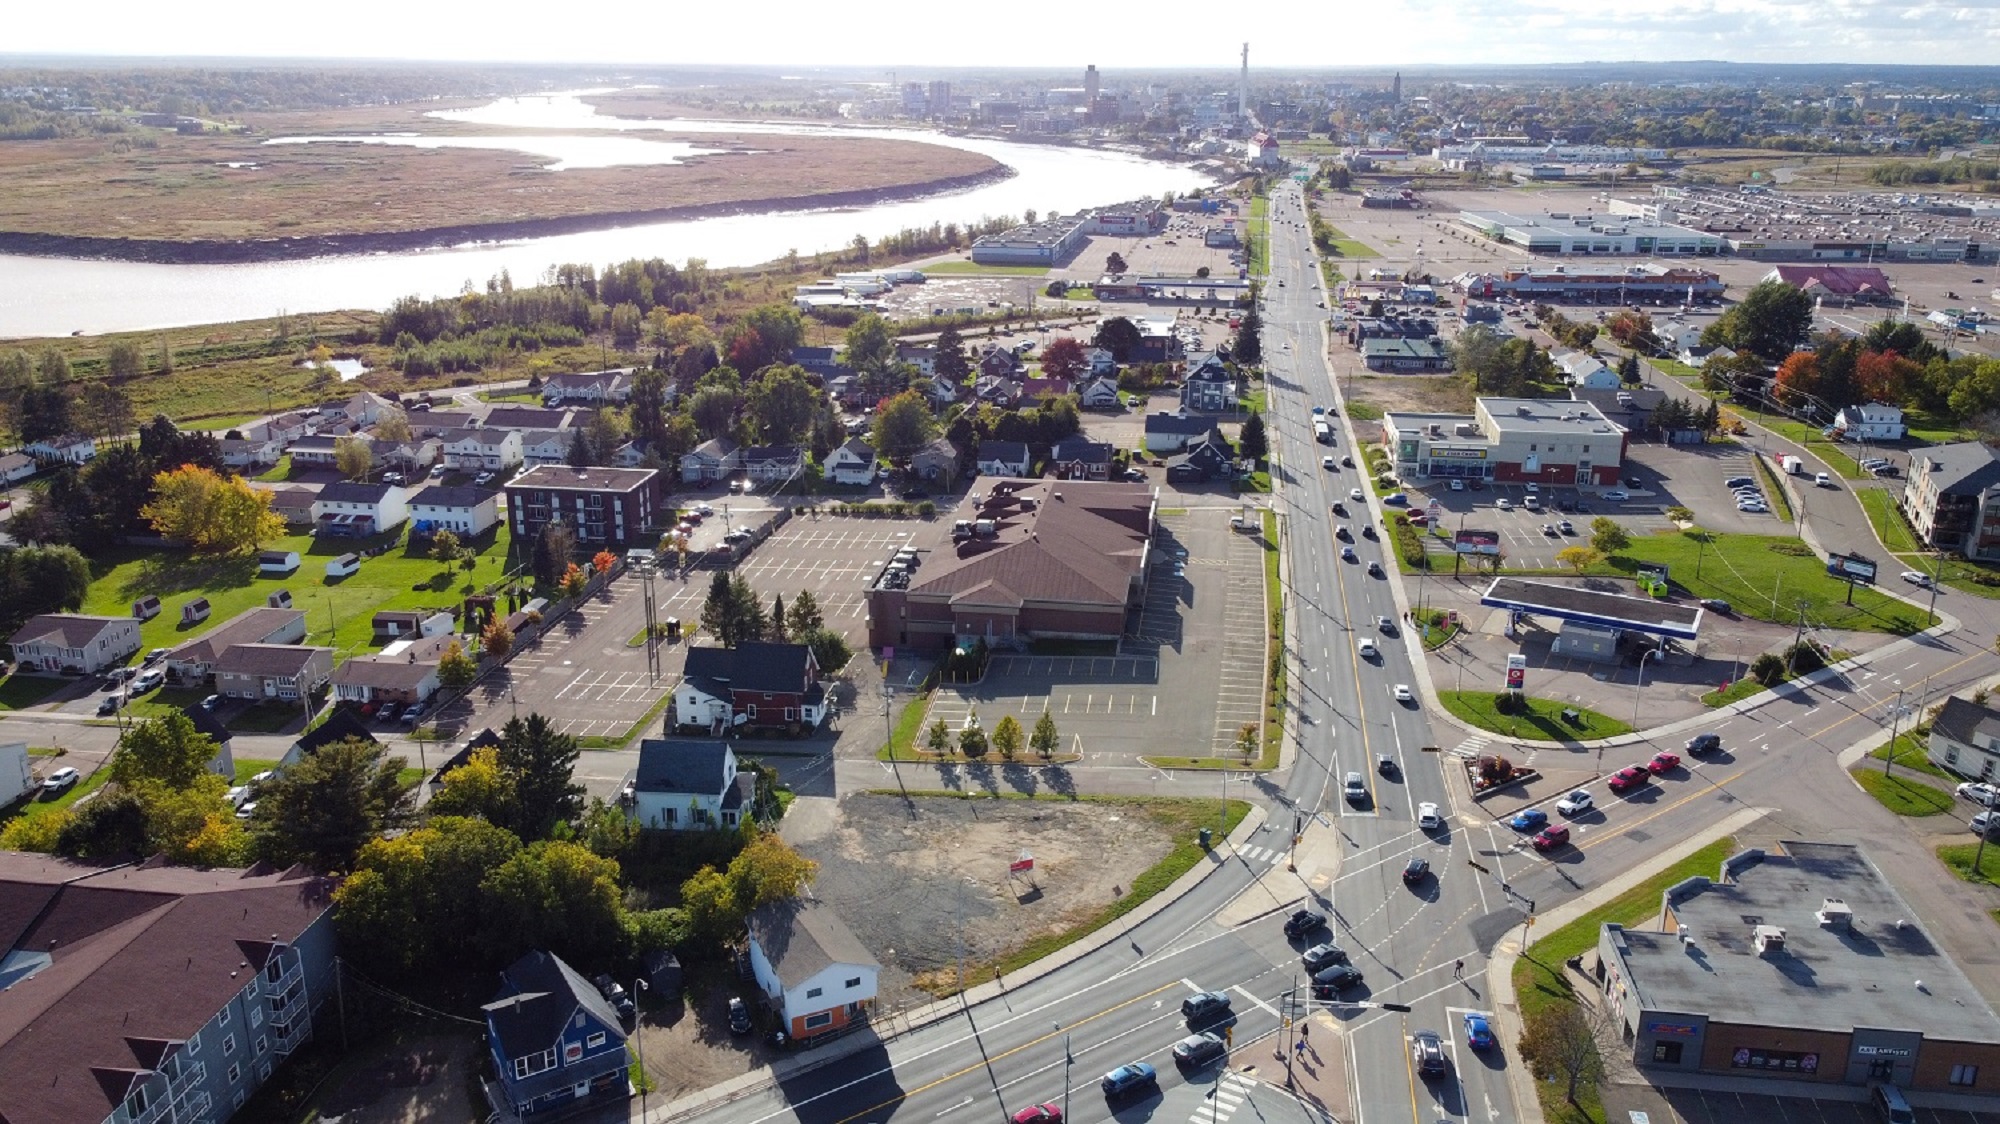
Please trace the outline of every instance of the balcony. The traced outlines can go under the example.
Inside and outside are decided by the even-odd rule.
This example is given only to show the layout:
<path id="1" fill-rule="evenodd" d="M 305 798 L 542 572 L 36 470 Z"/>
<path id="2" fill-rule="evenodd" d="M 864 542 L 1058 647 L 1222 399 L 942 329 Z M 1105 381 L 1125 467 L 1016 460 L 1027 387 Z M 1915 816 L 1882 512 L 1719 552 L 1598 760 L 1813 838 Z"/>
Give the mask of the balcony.
<path id="1" fill-rule="evenodd" d="M 205 1064 L 198 1062 L 184 1063 L 178 1067 L 178 1073 L 169 1077 L 169 1098 L 176 1099 L 184 1097 L 190 1089 L 197 1087 L 205 1082 Z"/>
<path id="2" fill-rule="evenodd" d="M 273 1048 L 278 1059 L 286 1057 L 311 1037 L 311 1026 L 304 1003 L 299 1003 L 290 1010 L 291 1021 L 281 1024 L 274 1021 L 270 1027 Z"/>

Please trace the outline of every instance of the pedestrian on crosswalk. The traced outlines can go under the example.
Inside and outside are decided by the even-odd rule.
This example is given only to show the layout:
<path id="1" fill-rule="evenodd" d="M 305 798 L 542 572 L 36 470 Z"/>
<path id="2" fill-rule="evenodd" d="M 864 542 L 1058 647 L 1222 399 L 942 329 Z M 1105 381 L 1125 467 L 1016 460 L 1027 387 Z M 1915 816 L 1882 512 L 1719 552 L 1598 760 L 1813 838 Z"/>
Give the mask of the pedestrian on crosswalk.
<path id="1" fill-rule="evenodd" d="M 1464 963 L 1463 958 L 1456 960 L 1454 967 L 1454 979 L 1462 979 Z"/>

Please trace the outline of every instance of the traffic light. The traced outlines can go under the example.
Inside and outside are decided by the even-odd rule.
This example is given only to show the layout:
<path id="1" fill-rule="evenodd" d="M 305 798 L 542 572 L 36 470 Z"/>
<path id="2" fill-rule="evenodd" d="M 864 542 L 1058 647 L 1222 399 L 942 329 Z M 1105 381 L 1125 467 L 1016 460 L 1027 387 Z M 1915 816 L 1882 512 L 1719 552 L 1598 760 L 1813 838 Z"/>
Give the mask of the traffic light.
<path id="1" fill-rule="evenodd" d="M 1377 1005 L 1383 1010 L 1407 1013 L 1411 1012 L 1411 1007 L 1406 1004 L 1386 1002 Z"/>

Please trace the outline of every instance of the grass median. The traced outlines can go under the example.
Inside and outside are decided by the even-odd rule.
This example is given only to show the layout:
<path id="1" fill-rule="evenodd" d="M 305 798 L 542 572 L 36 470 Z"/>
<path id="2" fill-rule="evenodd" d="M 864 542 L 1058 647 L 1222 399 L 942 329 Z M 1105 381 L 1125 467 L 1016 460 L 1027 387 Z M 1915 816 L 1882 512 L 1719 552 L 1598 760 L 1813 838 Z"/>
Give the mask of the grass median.
<path id="1" fill-rule="evenodd" d="M 1862 585 L 1852 590 L 1853 605 L 1846 604 L 1848 585 L 1827 575 L 1824 564 L 1797 538 L 1778 536 L 1724 535 L 1709 532 L 1705 548 L 1694 533 L 1670 530 L 1654 534 L 1634 534 L 1628 547 L 1588 568 L 1585 575 L 1632 578 L 1641 562 L 1667 563 L 1675 587 L 1690 597 L 1725 600 L 1742 616 L 1789 625 L 1797 623 L 1802 602 L 1808 622 L 1819 627 L 1909 635 L 1930 626 L 1928 612 Z"/>
<path id="2" fill-rule="evenodd" d="M 1568 742 L 1612 737 L 1632 731 L 1630 724 L 1594 710 L 1548 699 L 1530 697 L 1525 699 L 1527 713 L 1502 713 L 1499 708 L 1500 692 L 1488 691 L 1438 691 L 1439 702 L 1454 716 L 1473 726 L 1508 736 Z M 1563 716 L 1566 710 L 1577 715 L 1574 723 Z"/>

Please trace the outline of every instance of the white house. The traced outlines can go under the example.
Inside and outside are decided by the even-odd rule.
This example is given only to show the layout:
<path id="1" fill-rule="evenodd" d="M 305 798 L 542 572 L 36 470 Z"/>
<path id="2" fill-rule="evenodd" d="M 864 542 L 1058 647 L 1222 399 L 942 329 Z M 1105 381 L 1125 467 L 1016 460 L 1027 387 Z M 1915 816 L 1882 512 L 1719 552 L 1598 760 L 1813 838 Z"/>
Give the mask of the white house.
<path id="1" fill-rule="evenodd" d="M 1933 720 L 1927 744 L 1927 756 L 1930 762 L 1959 776 L 1990 782 L 2000 775 L 2000 711 L 1954 696 L 1947 699 Z"/>
<path id="2" fill-rule="evenodd" d="M 705 442 L 682 456 L 680 464 L 682 481 L 688 483 L 703 483 L 719 481 L 742 466 L 740 451 L 735 442 L 727 438 L 716 438 Z"/>
<path id="3" fill-rule="evenodd" d="M 760 907 L 748 917 L 750 966 L 756 982 L 782 1020 L 781 1026 L 794 1040 L 837 1031 L 863 1018 L 876 997 L 880 964 L 825 902 L 792 899 Z"/>
<path id="4" fill-rule="evenodd" d="M 291 456 L 294 467 L 336 466 L 336 437 L 329 435 L 309 435 L 292 440 L 285 451 Z"/>
<path id="5" fill-rule="evenodd" d="M 729 745 L 720 739 L 658 739 L 644 738 L 634 784 L 634 814 L 643 828 L 668 830 L 735 829 L 754 809 L 754 774 L 739 773 L 738 760 Z"/>
<path id="6" fill-rule="evenodd" d="M 559 429 L 520 429 L 522 462 L 529 467 L 566 464 L 572 439 L 566 431 Z"/>
<path id="7" fill-rule="evenodd" d="M 408 490 L 398 485 L 336 482 L 325 486 L 313 503 L 313 518 L 320 533 L 364 537 L 371 536 L 402 524 L 409 517 Z"/>
<path id="8" fill-rule="evenodd" d="M 896 352 L 896 362 L 908 364 L 924 377 L 928 378 L 935 374 L 937 351 L 935 345 L 921 344 L 898 344 Z"/>
<path id="9" fill-rule="evenodd" d="M 1595 386 L 1599 384 L 1584 381 L 1599 372 L 1606 371 L 1606 366 L 1598 356 L 1589 352 L 1567 349 L 1558 349 L 1551 353 L 1552 362 L 1576 385 Z M 1612 385 L 1617 384 L 1616 373 L 1612 372 Z"/>
<path id="10" fill-rule="evenodd" d="M 38 461 L 67 463 L 81 465 L 95 458 L 96 452 L 94 441 L 90 437 L 74 434 L 65 434 L 46 438 L 24 444 L 21 450 Z"/>
<path id="11" fill-rule="evenodd" d="M 872 484 L 877 471 L 877 458 L 875 450 L 864 441 L 857 438 L 850 440 L 830 453 L 822 466 L 825 478 L 835 484 L 858 486 Z"/>
<path id="12" fill-rule="evenodd" d="M 739 451 L 742 469 L 749 478 L 760 483 L 780 483 L 791 478 L 801 470 L 806 456 L 804 449 L 795 445 L 747 446 Z"/>
<path id="13" fill-rule="evenodd" d="M 1117 364 L 1114 354 L 1108 349 L 1097 347 L 1087 347 L 1084 352 L 1089 374 L 1096 376 L 1111 376 L 1116 374 Z"/>
<path id="14" fill-rule="evenodd" d="M 1832 435 L 1842 440 L 1893 441 L 1902 440 L 1906 433 L 1902 408 L 1878 402 L 1864 405 L 1852 405 L 1839 410 L 1832 427 Z"/>
<path id="15" fill-rule="evenodd" d="M 204 684 L 214 672 L 218 661 L 227 650 L 239 644 L 296 645 L 306 638 L 306 614 L 301 610 L 257 605 L 242 612 L 196 638 L 185 642 L 170 651 L 164 661 L 165 670 L 175 683 Z"/>
<path id="16" fill-rule="evenodd" d="M 0 483 L 13 484 L 32 477 L 39 468 L 33 458 L 24 453 L 14 452 L 0 455 Z"/>
<path id="17" fill-rule="evenodd" d="M 268 436 L 248 439 L 224 439 L 219 442 L 222 463 L 227 467 L 243 469 L 275 465 L 283 454 L 283 442 L 277 437 Z"/>
<path id="18" fill-rule="evenodd" d="M 20 670 L 56 674 L 72 667 L 91 675 L 122 662 L 140 648 L 140 622 L 130 617 L 107 617 L 72 614 L 42 614 L 29 619 L 8 641 Z"/>
<path id="19" fill-rule="evenodd" d="M 416 493 L 410 500 L 409 516 L 419 530 L 450 530 L 462 537 L 479 536 L 499 522 L 499 492 L 474 486 L 449 486 L 433 484 Z"/>
<path id="20" fill-rule="evenodd" d="M 545 380 L 541 392 L 545 405 L 553 408 L 567 403 L 594 405 L 622 404 L 629 401 L 633 391 L 633 373 L 631 368 L 593 372 L 553 374 Z"/>
<path id="21" fill-rule="evenodd" d="M 468 428 L 450 431 L 442 436 L 443 461 L 447 467 L 455 469 L 482 469 L 498 471 L 520 465 L 524 460 L 524 441 L 522 431 L 509 429 L 476 429 Z"/>
<path id="22" fill-rule="evenodd" d="M 1114 378 L 1106 377 L 1097 377 L 1088 379 L 1081 383 L 1078 389 L 1079 407 L 1083 409 L 1119 409 L 1123 403 Z"/>
<path id="23" fill-rule="evenodd" d="M 217 693 L 233 698 L 297 700 L 316 691 L 326 683 L 332 671 L 334 650 L 328 647 L 282 644 L 237 644 L 224 651 L 217 659 L 214 672 Z"/>
<path id="24" fill-rule="evenodd" d="M 336 700 L 358 703 L 389 701 L 405 704 L 430 698 L 440 688 L 439 657 L 455 637 L 446 635 L 424 639 L 397 641 L 378 654 L 354 657 L 340 664 L 331 677 Z"/>
<path id="25" fill-rule="evenodd" d="M 343 419 L 358 426 L 369 426 L 379 420 L 386 411 L 400 409 L 395 403 L 382 396 L 371 391 L 361 391 L 349 399 L 322 407 L 322 414 L 330 418 Z"/>
<path id="26" fill-rule="evenodd" d="M 978 444 L 975 459 L 980 475 L 1024 477 L 1028 475 L 1030 464 L 1029 446 L 1024 442 L 996 441 L 983 441 Z"/>

